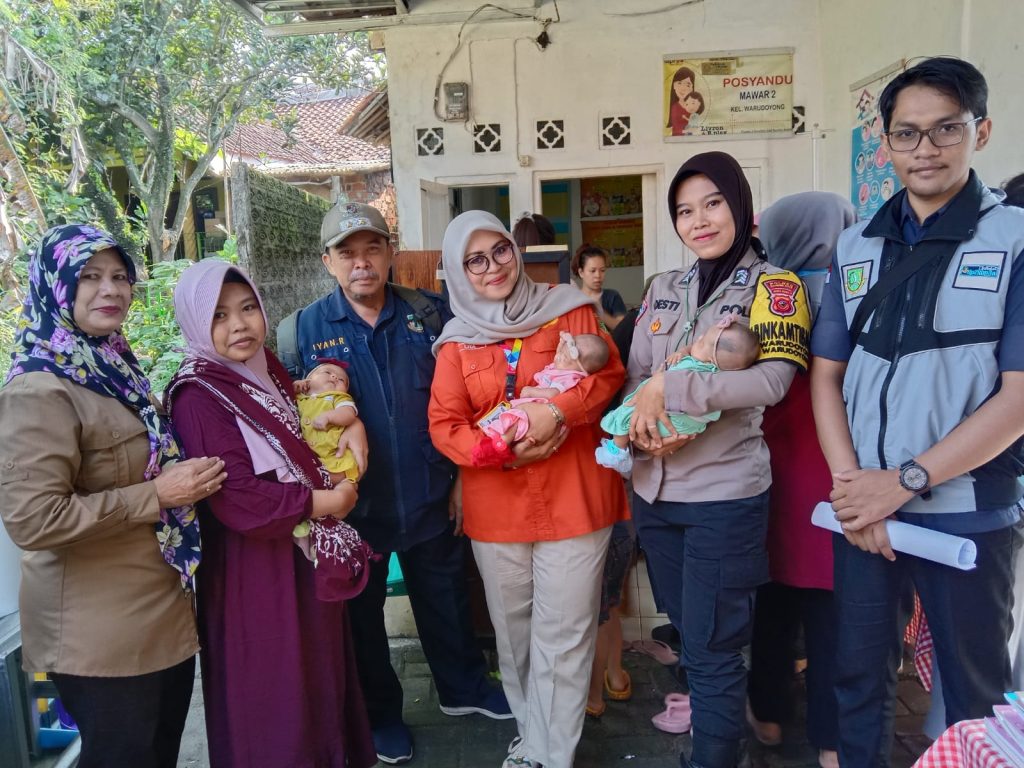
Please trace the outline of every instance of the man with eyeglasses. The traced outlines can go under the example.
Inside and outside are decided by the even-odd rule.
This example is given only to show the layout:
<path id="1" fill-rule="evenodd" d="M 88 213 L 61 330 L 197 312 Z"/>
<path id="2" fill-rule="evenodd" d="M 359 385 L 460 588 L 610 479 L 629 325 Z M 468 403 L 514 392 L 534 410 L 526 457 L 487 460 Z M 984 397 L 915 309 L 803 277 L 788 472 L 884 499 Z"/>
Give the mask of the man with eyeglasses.
<path id="1" fill-rule="evenodd" d="M 290 374 L 303 378 L 326 357 L 346 363 L 350 386 L 368 441 L 369 453 L 354 451 L 365 473 L 359 483 L 359 501 L 347 519 L 383 558 L 374 564 L 365 591 L 349 602 L 350 622 L 363 694 L 379 760 L 388 764 L 406 764 L 413 756 L 412 736 L 403 719 L 403 690 L 391 662 L 384 616 L 389 555 L 397 551 L 423 650 L 434 679 L 442 712 L 449 715 L 481 714 L 499 720 L 513 717 L 503 691 L 488 679 L 486 664 L 474 635 L 465 581 L 464 540 L 457 537 L 459 492 L 453 489 L 456 468 L 435 450 L 428 435 L 427 410 L 435 363 L 430 347 L 451 314 L 441 296 L 388 283 L 394 253 L 387 224 L 379 211 L 370 205 L 340 202 L 325 215 L 321 230 L 323 264 L 339 286 L 298 313 L 293 340 L 282 339 L 284 322 L 278 330 L 279 349 L 295 348 Z"/>
<path id="2" fill-rule="evenodd" d="M 941 675 L 948 723 L 989 715 L 1011 683 L 1007 649 L 1014 558 L 1020 543 L 1024 410 L 1024 212 L 1002 204 L 1003 193 L 986 188 L 971 168 L 973 154 L 988 143 L 993 123 L 987 115 L 987 85 L 979 70 L 965 61 L 944 57 L 925 60 L 897 76 L 884 90 L 879 102 L 890 159 L 905 189 L 893 196 L 873 217 L 846 230 L 840 237 L 812 341 L 812 396 L 819 438 L 833 475 L 832 506 L 846 536 L 834 536 L 836 601 L 838 613 L 837 693 L 840 728 L 839 759 L 844 768 L 889 766 L 893 731 L 893 698 L 902 646 L 897 614 L 903 584 L 912 579 L 931 629 Z M 973 540 L 977 548 L 977 569 L 967 572 L 892 552 L 884 524 L 888 517 Z"/>

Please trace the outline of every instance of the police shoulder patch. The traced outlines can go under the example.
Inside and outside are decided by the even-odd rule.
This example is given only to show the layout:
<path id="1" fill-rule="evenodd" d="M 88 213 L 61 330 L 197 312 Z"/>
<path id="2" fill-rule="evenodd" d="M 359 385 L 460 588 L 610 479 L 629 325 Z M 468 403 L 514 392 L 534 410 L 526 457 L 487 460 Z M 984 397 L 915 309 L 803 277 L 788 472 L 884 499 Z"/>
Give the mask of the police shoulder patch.
<path id="1" fill-rule="evenodd" d="M 642 303 L 640 307 L 634 324 L 638 325 L 640 321 L 644 316 L 649 309 L 649 305 L 648 300 L 646 294 L 643 299 Z"/>
<path id="2" fill-rule="evenodd" d="M 758 276 L 755 294 L 750 310 L 750 327 L 758 336 L 761 346 L 759 361 L 772 360 L 786 360 L 805 370 L 809 357 L 809 342 L 811 322 L 805 287 L 797 275 L 788 271 L 770 273 Z"/>

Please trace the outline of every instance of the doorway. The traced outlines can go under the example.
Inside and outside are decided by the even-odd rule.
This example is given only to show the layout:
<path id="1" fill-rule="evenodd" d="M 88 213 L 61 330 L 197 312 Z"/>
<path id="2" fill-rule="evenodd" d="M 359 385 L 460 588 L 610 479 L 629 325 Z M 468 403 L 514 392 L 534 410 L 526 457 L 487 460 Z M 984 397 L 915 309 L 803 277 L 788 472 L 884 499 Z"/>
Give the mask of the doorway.
<path id="1" fill-rule="evenodd" d="M 491 213 L 497 217 L 508 230 L 511 226 L 510 215 L 509 184 L 492 185 L 454 186 L 449 188 L 450 203 L 453 217 L 470 210 L 482 210 Z"/>
<path id="2" fill-rule="evenodd" d="M 572 254 L 583 244 L 601 247 L 609 254 L 608 265 L 604 286 L 619 292 L 628 306 L 638 305 L 642 299 L 644 276 L 644 214 L 643 177 L 639 174 L 546 180 L 541 182 L 541 211 L 555 226 L 556 242 L 567 245 Z"/>

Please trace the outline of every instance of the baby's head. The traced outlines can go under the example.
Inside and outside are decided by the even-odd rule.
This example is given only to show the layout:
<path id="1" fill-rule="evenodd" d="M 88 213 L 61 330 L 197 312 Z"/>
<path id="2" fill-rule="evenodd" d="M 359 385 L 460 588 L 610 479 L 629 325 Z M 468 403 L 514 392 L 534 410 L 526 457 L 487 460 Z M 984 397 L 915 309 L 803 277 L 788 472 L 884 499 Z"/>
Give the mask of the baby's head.
<path id="1" fill-rule="evenodd" d="M 758 336 L 746 326 L 737 322 L 730 316 L 718 323 L 695 341 L 689 354 L 696 359 L 714 364 L 721 370 L 742 370 L 751 366 L 759 358 L 760 350 Z"/>
<path id="2" fill-rule="evenodd" d="M 692 92 L 681 101 L 682 105 L 691 115 L 695 114 L 699 115 L 703 113 L 705 109 L 705 103 L 702 95 L 698 92 Z"/>
<path id="3" fill-rule="evenodd" d="M 580 334 L 575 336 L 563 330 L 560 334 L 560 341 L 555 354 L 554 363 L 557 368 L 565 370 L 579 370 L 589 374 L 594 373 L 604 367 L 608 360 L 609 354 L 608 346 L 600 336 L 593 334 Z"/>
<path id="4" fill-rule="evenodd" d="M 307 377 L 310 394 L 321 394 L 325 392 L 334 391 L 348 392 L 349 386 L 349 377 L 342 364 L 336 361 L 325 361 L 312 370 Z"/>

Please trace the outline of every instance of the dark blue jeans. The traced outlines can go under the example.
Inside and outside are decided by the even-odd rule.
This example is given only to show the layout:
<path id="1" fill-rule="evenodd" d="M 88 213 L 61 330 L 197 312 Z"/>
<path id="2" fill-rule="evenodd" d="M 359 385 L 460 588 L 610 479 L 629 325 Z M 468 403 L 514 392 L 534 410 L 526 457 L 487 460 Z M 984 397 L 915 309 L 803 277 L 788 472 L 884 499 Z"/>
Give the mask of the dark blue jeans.
<path id="1" fill-rule="evenodd" d="M 835 557 L 835 597 L 839 623 L 836 682 L 840 729 L 839 756 L 843 768 L 887 768 L 890 764 L 894 719 L 894 700 L 902 642 L 898 611 L 901 591 L 907 579 L 911 579 L 918 592 L 934 640 L 935 654 L 941 673 L 947 723 L 988 716 L 1011 684 L 1007 644 L 1011 627 L 1013 561 L 1020 542 L 1020 525 L 987 533 L 963 535 L 977 545 L 977 569 L 963 571 L 899 553 L 895 562 L 860 550 L 838 534 L 832 538 Z"/>
<path id="2" fill-rule="evenodd" d="M 735 768 L 739 744 L 745 730 L 746 671 L 741 650 L 750 640 L 756 588 L 769 579 L 765 544 L 768 510 L 768 491 L 753 497 L 728 501 L 680 503 L 660 501 L 650 504 L 636 495 L 633 510 L 638 535 L 654 572 L 669 617 L 682 636 L 682 663 L 689 677 L 693 730 L 693 763 L 706 768 Z"/>
<path id="3" fill-rule="evenodd" d="M 465 571 L 465 540 L 445 532 L 398 554 L 422 647 L 433 677 L 441 705 L 456 707 L 479 704 L 490 689 L 486 664 L 472 626 Z M 392 666 L 384 616 L 389 553 L 382 553 L 382 559 L 372 564 L 367 586 L 359 596 L 348 603 L 354 644 L 362 689 L 372 728 L 394 724 L 402 720 L 403 693 L 400 681 Z"/>

